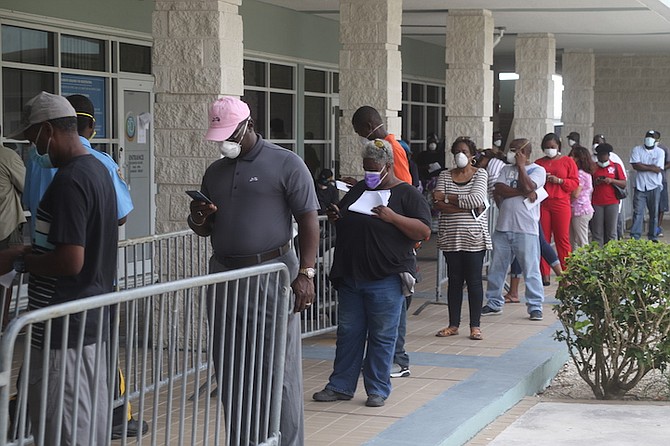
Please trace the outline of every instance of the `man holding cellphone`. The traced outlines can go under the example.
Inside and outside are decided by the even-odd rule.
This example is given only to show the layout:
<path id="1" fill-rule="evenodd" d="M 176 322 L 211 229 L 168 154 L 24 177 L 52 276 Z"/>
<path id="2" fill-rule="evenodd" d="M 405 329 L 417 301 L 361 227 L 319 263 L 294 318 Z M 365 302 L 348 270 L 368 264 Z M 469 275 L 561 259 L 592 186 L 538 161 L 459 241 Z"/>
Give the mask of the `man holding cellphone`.
<path id="1" fill-rule="evenodd" d="M 304 429 L 300 321 L 300 312 L 312 305 L 315 296 L 313 279 L 315 272 L 314 268 L 319 240 L 319 229 L 317 213 L 319 206 L 310 172 L 302 159 L 292 152 L 265 140 L 255 130 L 248 105 L 235 97 L 223 97 L 213 102 L 209 112 L 209 128 L 204 138 L 216 143 L 223 157 L 210 165 L 203 176 L 201 191 L 210 201 L 198 199 L 191 202 L 188 224 L 196 234 L 205 237 L 210 236 L 214 253 L 210 261 L 210 273 L 253 266 L 264 263 L 281 262 L 287 265 L 292 281 L 291 286 L 295 295 L 293 313 L 289 315 L 280 427 L 282 445 L 302 445 L 304 441 Z M 239 344 L 242 337 L 232 332 L 244 324 L 225 321 L 224 307 L 226 287 L 219 286 L 209 309 L 213 322 L 214 350 L 212 354 L 217 372 L 230 364 L 222 364 L 220 358 L 229 359 L 238 357 L 235 352 L 245 352 L 245 345 L 231 345 L 230 339 Z M 225 402 L 232 392 L 234 402 L 240 390 L 224 381 L 218 384 L 223 387 L 221 399 Z M 299 258 L 290 246 L 292 235 L 292 216 L 297 221 Z M 234 420 L 239 409 L 234 403 L 226 418 Z M 249 442 L 242 432 L 228 432 L 232 439 L 239 434 L 241 443 Z M 275 287 L 270 283 L 267 300 L 276 299 Z M 241 285 L 239 296 L 244 297 Z M 250 315 L 256 308 L 249 308 Z"/>

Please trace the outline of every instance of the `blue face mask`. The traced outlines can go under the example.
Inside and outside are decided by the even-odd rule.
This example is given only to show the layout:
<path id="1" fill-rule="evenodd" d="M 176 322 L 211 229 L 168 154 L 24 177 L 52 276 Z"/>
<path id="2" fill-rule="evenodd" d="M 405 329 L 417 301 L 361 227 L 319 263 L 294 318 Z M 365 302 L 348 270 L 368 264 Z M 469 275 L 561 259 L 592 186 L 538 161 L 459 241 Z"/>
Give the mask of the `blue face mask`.
<path id="1" fill-rule="evenodd" d="M 30 151 L 30 155 L 33 161 L 43 168 L 55 168 L 49 156 L 49 149 L 51 138 L 48 140 L 45 154 L 39 154 L 36 144 L 38 140 L 41 133 L 42 128 L 41 126 L 35 139 L 35 143 L 31 144 Z"/>

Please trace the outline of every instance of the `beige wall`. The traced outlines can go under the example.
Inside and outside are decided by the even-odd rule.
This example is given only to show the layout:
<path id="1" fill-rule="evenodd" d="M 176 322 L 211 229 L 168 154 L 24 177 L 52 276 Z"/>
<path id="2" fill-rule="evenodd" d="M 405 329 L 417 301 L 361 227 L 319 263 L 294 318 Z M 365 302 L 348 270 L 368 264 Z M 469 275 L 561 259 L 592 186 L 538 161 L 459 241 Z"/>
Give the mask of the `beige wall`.
<path id="1" fill-rule="evenodd" d="M 659 131 L 665 144 L 670 144 L 670 55 L 596 55 L 595 64 L 595 109 L 594 134 L 602 133 L 626 163 L 632 148 L 641 143 L 647 130 L 652 129 Z"/>

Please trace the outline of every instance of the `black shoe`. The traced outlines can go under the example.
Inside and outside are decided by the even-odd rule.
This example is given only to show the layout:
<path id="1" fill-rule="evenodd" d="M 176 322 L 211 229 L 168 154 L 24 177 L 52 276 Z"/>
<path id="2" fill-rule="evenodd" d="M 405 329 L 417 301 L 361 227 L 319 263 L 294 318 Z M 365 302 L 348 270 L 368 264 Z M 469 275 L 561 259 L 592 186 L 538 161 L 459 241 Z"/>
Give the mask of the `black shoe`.
<path id="1" fill-rule="evenodd" d="M 409 377 L 411 373 L 409 367 L 405 366 L 401 366 L 397 364 L 393 364 L 390 375 L 391 378 L 398 378 Z"/>
<path id="2" fill-rule="evenodd" d="M 317 392 L 313 394 L 313 400 L 321 402 L 333 402 L 339 400 L 351 400 L 352 396 L 343 393 L 337 392 L 327 388 L 326 388 L 321 391 Z"/>
<path id="3" fill-rule="evenodd" d="M 538 310 L 534 310 L 530 312 L 530 314 L 529 319 L 533 321 L 539 321 L 543 320 L 543 315 L 542 311 Z"/>
<path id="4" fill-rule="evenodd" d="M 384 406 L 385 402 L 385 400 L 382 396 L 376 395 L 369 395 L 365 404 L 368 407 L 380 407 Z"/>
<path id="5" fill-rule="evenodd" d="M 133 418 L 128 421 L 126 431 L 126 437 L 139 437 L 139 422 Z M 123 435 L 123 423 L 112 427 L 111 439 L 114 440 L 121 439 Z M 147 433 L 149 428 L 147 423 L 144 420 L 142 423 L 142 433 L 143 435 Z"/>
<path id="6" fill-rule="evenodd" d="M 502 308 L 500 309 L 494 309 L 491 307 L 487 305 L 486 305 L 482 307 L 481 314 L 482 316 L 499 315 L 503 312 Z"/>

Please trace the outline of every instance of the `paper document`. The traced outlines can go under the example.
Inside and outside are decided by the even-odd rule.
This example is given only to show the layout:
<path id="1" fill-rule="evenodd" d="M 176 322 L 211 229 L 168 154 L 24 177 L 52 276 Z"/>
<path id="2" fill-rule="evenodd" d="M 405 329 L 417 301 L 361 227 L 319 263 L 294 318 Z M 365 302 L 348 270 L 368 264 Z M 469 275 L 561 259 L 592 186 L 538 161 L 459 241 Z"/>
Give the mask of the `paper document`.
<path id="1" fill-rule="evenodd" d="M 391 193 L 391 190 L 381 190 L 379 191 L 366 191 L 360 196 L 358 200 L 349 206 L 348 210 L 351 211 L 368 215 L 374 215 L 372 208 L 382 205 L 387 207 Z"/>
<path id="2" fill-rule="evenodd" d="M 479 221 L 483 219 L 490 206 L 490 202 L 486 199 L 485 199 L 483 208 L 472 209 L 471 212 L 475 220 L 475 221 Z"/>
<path id="3" fill-rule="evenodd" d="M 341 191 L 347 192 L 350 190 L 351 186 L 348 184 L 342 181 L 338 180 L 336 180 L 336 188 Z"/>
<path id="4" fill-rule="evenodd" d="M 1 276 L 0 277 L 0 285 L 5 288 L 11 288 L 16 272 L 17 271 L 13 270 Z"/>
<path id="5" fill-rule="evenodd" d="M 531 202 L 528 197 L 524 199 L 524 203 L 527 209 L 531 209 L 537 206 L 544 200 L 548 197 L 548 194 L 544 188 L 545 187 L 540 187 L 535 191 L 537 196 L 537 199 L 533 202 Z"/>

